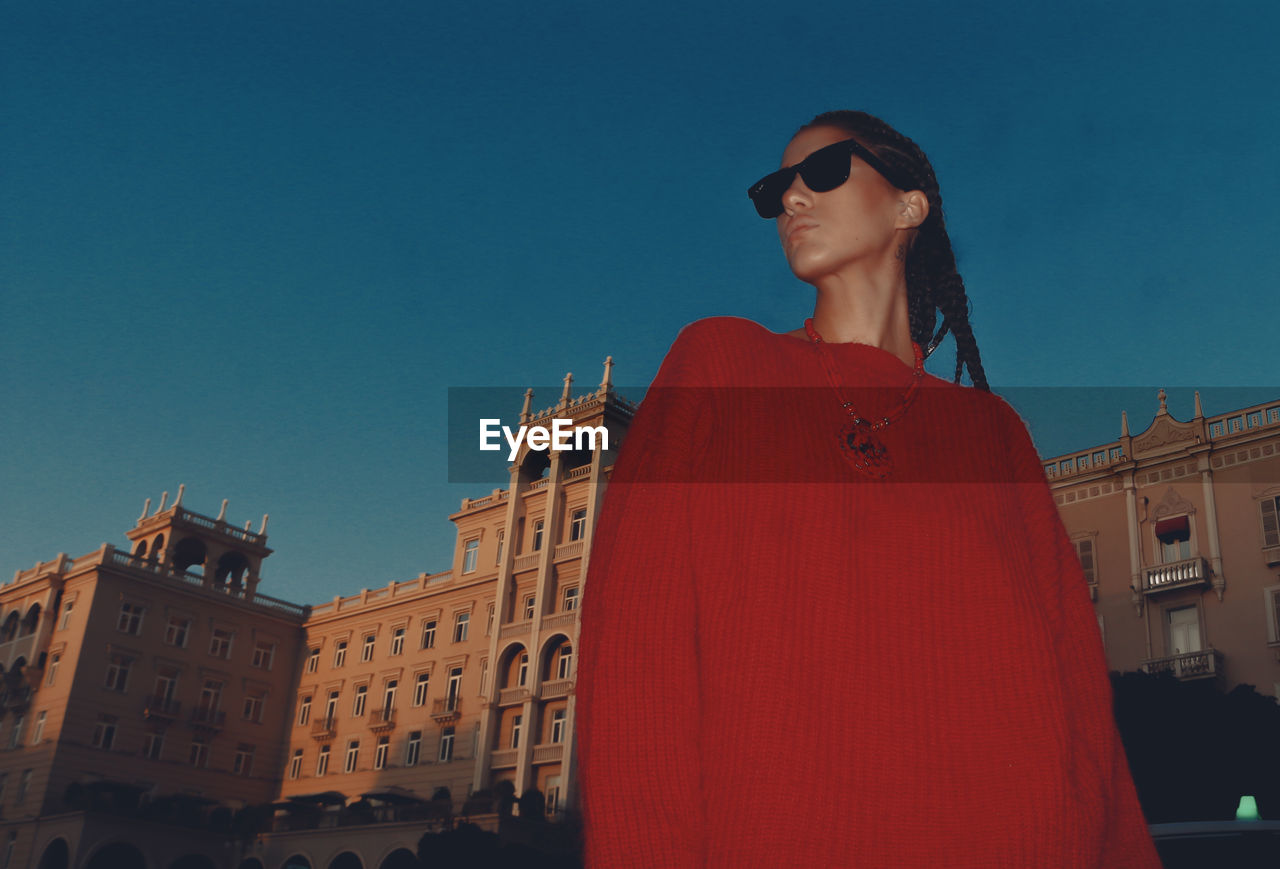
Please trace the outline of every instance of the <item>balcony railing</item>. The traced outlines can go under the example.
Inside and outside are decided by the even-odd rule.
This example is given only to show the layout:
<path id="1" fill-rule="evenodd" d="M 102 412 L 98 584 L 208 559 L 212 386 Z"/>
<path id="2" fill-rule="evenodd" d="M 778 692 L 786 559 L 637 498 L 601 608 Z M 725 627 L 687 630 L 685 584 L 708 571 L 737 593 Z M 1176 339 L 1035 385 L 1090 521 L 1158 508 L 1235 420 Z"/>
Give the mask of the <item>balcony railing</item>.
<path id="1" fill-rule="evenodd" d="M 522 703 L 530 696 L 530 689 L 526 686 L 514 686 L 516 687 L 501 688 L 499 694 L 499 705 L 504 706 Z"/>
<path id="2" fill-rule="evenodd" d="M 557 743 L 534 746 L 532 759 L 533 763 L 548 763 L 561 761 L 563 756 L 563 744 Z"/>
<path id="3" fill-rule="evenodd" d="M 1181 680 L 1188 680 L 1218 677 L 1222 675 L 1222 652 L 1211 648 L 1205 650 L 1178 654 L 1166 657 L 1153 659 L 1143 662 L 1140 666 L 1142 671 L 1152 675 L 1169 672 Z"/>
<path id="4" fill-rule="evenodd" d="M 1145 568 L 1144 573 L 1144 593 L 1149 594 L 1158 593 L 1169 589 L 1190 587 L 1207 584 L 1209 580 L 1209 570 L 1207 562 L 1203 557 L 1198 556 L 1166 564 Z"/>
<path id="5" fill-rule="evenodd" d="M 435 699 L 433 706 L 432 717 L 438 722 L 442 722 L 456 719 L 460 717 L 461 698 L 456 696 Z"/>
<path id="6" fill-rule="evenodd" d="M 169 697 L 162 695 L 153 695 L 146 698 L 143 713 L 145 718 L 152 719 L 161 719 L 174 720 L 179 716 L 181 703 Z"/>
<path id="7" fill-rule="evenodd" d="M 375 709 L 370 714 L 369 726 L 372 731 L 377 732 L 383 732 L 392 730 L 395 726 L 395 708 L 385 708 L 383 709 Z"/>
<path id="8" fill-rule="evenodd" d="M 574 680 L 570 678 L 566 678 L 542 683 L 539 689 L 539 695 L 540 699 L 545 700 L 561 697 L 568 695 L 573 688 Z"/>
<path id="9" fill-rule="evenodd" d="M 504 750 L 492 752 L 491 756 L 490 767 L 493 769 L 508 767 L 514 767 L 517 762 L 519 749 L 507 749 Z"/>
<path id="10" fill-rule="evenodd" d="M 311 734 L 313 738 L 320 740 L 325 740 L 332 739 L 336 734 L 336 719 L 333 715 L 318 718 L 312 722 Z"/>
<path id="11" fill-rule="evenodd" d="M 220 729 L 224 726 L 226 715 L 224 711 L 206 706 L 196 706 L 191 709 L 189 721 L 192 726 L 216 729 Z"/>

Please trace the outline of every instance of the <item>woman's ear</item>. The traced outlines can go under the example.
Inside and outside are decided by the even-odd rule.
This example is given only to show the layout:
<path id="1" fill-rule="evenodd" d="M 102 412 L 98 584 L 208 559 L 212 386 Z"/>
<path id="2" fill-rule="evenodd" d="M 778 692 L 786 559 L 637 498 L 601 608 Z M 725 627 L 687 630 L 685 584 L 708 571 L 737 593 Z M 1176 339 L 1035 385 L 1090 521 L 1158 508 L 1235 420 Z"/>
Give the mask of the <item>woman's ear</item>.
<path id="1" fill-rule="evenodd" d="M 922 191 L 916 190 L 903 193 L 900 202 L 900 209 L 897 228 L 911 229 L 920 226 L 929 215 L 929 205 L 927 197 Z"/>

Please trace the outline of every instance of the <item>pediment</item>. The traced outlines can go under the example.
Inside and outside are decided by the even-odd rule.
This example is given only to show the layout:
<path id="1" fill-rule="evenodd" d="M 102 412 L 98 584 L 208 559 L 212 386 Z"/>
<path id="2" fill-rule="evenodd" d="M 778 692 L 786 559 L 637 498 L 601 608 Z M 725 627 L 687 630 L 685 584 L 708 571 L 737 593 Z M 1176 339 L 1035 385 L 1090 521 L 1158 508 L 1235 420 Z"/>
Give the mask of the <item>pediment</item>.
<path id="1" fill-rule="evenodd" d="M 1195 506 L 1178 492 L 1174 487 L 1170 486 L 1152 512 L 1152 518 L 1157 519 L 1167 516 L 1187 515 L 1196 513 Z"/>

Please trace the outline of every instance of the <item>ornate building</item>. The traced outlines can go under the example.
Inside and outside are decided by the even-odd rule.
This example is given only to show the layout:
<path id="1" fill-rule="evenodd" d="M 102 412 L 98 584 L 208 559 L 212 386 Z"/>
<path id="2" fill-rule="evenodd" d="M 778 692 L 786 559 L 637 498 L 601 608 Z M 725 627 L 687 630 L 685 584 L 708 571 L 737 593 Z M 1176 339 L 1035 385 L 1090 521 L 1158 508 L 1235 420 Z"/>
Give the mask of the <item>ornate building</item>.
<path id="1" fill-rule="evenodd" d="M 1045 471 L 1089 581 L 1111 668 L 1123 671 L 1171 672 L 1180 679 L 1219 679 L 1226 687 L 1249 683 L 1263 693 L 1280 695 L 1280 526 L 1280 401 L 1205 418 L 1197 392 L 1193 419 L 1182 423 L 1170 415 L 1164 390 L 1159 391 L 1157 413 L 1145 431 L 1132 436 L 1125 416 L 1117 441 L 1045 460 Z"/>
<path id="2" fill-rule="evenodd" d="M 96 553 L 37 564 L 0 588 L 0 663 L 4 666 L 0 774 L 0 866 L 244 869 L 411 867 L 421 834 L 459 813 L 495 829 L 502 782 L 516 795 L 539 792 L 546 815 L 559 818 L 572 798 L 574 646 L 590 538 L 615 450 L 538 451 L 524 444 L 510 468 L 510 486 L 464 502 L 453 516 L 458 540 L 450 569 L 306 607 L 269 597 L 257 590 L 267 549 L 266 516 L 257 532 L 225 522 L 226 506 L 213 518 L 164 499 L 153 513 L 148 500 L 124 551 L 105 543 Z M 613 392 L 610 359 L 598 389 L 573 399 L 569 376 L 557 404 L 535 414 L 528 391 L 520 423 L 550 426 L 553 417 L 609 430 L 611 447 L 619 444 L 636 407 Z M 266 833 L 244 835 L 253 822 L 231 810 L 271 804 Z"/>

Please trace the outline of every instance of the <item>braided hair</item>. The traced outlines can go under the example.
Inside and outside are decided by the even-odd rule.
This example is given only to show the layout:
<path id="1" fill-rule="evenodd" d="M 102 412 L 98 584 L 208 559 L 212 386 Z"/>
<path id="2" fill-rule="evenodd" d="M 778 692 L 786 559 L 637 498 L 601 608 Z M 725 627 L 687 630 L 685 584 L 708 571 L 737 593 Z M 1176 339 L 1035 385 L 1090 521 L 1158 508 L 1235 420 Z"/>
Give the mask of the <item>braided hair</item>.
<path id="1" fill-rule="evenodd" d="M 910 179 L 926 197 L 929 205 L 928 215 L 918 228 L 905 262 L 909 324 L 912 340 L 927 348 L 926 354 L 936 348 L 949 331 L 953 334 L 957 344 L 955 382 L 959 384 L 963 370 L 967 368 L 973 387 L 990 392 L 969 319 L 969 302 L 961 276 L 957 272 L 952 246 L 945 227 L 939 186 L 930 162 L 918 145 L 882 120 L 864 112 L 841 110 L 820 114 L 802 128 L 828 127 L 848 132 L 896 172 Z M 942 314 L 942 323 L 935 333 L 938 312 Z"/>

